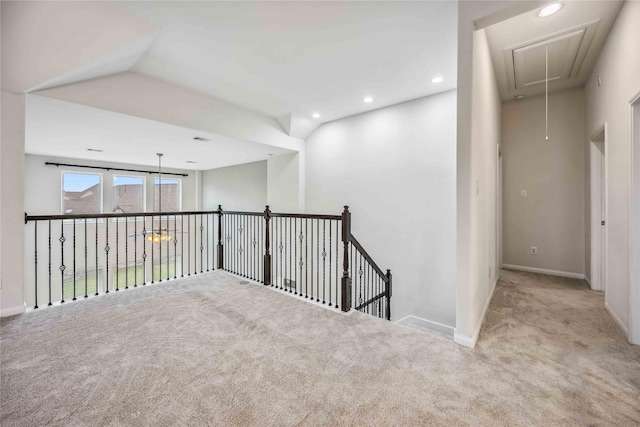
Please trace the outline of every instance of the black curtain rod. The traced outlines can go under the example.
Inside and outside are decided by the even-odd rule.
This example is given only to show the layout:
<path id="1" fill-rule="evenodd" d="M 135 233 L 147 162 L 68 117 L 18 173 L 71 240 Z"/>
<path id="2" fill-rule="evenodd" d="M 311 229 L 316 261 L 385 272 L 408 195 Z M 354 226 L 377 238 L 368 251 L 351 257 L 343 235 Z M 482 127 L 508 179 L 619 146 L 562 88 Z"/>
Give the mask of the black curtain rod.
<path id="1" fill-rule="evenodd" d="M 49 162 L 45 162 L 45 165 L 52 165 L 57 167 L 61 166 L 83 168 L 96 169 L 110 171 L 112 170 L 117 171 L 133 172 L 153 174 L 157 174 L 159 171 L 151 171 L 141 170 L 129 169 L 110 167 L 103 167 L 83 165 L 70 164 Z M 174 173 L 164 172 L 163 170 L 162 175 L 182 176 L 187 178 L 188 174 Z"/>

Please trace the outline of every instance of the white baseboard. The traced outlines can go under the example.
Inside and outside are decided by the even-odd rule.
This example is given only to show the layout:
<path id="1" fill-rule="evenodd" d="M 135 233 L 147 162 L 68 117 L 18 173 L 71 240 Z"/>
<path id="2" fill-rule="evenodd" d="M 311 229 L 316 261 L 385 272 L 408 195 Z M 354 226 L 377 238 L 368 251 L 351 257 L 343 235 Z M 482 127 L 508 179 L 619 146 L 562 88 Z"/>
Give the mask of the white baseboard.
<path id="1" fill-rule="evenodd" d="M 446 338 L 453 340 L 455 328 L 443 324 L 418 317 L 417 316 L 409 315 L 395 322 L 397 324 L 428 333 L 434 333 L 439 336 L 443 336 Z"/>
<path id="2" fill-rule="evenodd" d="M 6 317 L 24 313 L 25 311 L 25 306 L 23 305 L 20 305 L 16 306 L 3 309 L 0 312 L 0 317 Z"/>
<path id="3" fill-rule="evenodd" d="M 613 311 L 609 305 L 605 301 L 605 309 L 610 316 L 614 321 L 614 322 L 628 340 L 629 337 L 629 331 L 628 327 L 624 324 L 617 314 Z"/>
<path id="4" fill-rule="evenodd" d="M 474 348 L 478 340 L 480 331 L 485 320 L 487 312 L 494 294 L 499 277 L 497 276 L 489 295 L 486 301 L 481 314 L 478 320 L 476 328 L 472 336 L 464 335 L 457 332 L 457 329 L 454 333 L 454 342 L 465 347 Z"/>
<path id="5" fill-rule="evenodd" d="M 581 273 L 577 273 L 546 269 L 515 265 L 508 264 L 504 264 L 503 267 L 505 269 L 536 273 L 550 275 L 585 280 L 585 275 Z"/>
<path id="6" fill-rule="evenodd" d="M 589 278 L 585 275 L 584 279 L 585 281 L 589 286 L 591 289 L 591 282 Z"/>

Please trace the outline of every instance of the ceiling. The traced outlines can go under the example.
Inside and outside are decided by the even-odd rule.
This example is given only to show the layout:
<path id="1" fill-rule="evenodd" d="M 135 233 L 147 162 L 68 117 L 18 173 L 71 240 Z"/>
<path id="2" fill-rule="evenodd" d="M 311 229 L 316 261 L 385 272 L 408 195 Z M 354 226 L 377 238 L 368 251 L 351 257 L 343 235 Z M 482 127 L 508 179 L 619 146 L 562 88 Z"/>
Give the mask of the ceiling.
<path id="1" fill-rule="evenodd" d="M 28 153 L 150 165 L 155 165 L 155 152 L 162 150 L 167 167 L 205 169 L 260 160 L 296 147 L 322 123 L 456 88 L 457 3 L 449 1 L 415 2 L 228 2 L 188 1 L 2 2 L 1 21 L 2 91 L 43 95 L 28 98 Z M 196 135 L 206 135 L 212 140 L 205 145 L 190 139 Z M 104 148 L 104 153 L 90 153 L 86 148 Z M 441 83 L 430 82 L 435 75 L 444 77 Z M 373 102 L 363 103 L 365 97 L 373 97 Z"/>
<path id="2" fill-rule="evenodd" d="M 199 170 L 204 170 L 257 161 L 294 152 L 283 148 L 232 138 L 123 114 L 35 95 L 27 96 L 25 153 L 46 155 L 157 167 L 157 152 L 163 153 L 163 166 L 169 168 Z M 88 148 L 103 150 L 103 152 L 90 152 Z M 194 137 L 209 139 L 209 141 L 197 141 Z"/>
<path id="3" fill-rule="evenodd" d="M 548 56 L 548 86 L 550 92 L 582 86 L 587 79 L 597 59 L 608 34 L 622 5 L 623 1 L 568 1 L 562 2 L 563 7 L 556 14 L 542 18 L 538 16 L 539 9 L 512 18 L 486 28 L 486 33 L 490 48 L 495 73 L 502 101 L 512 100 L 517 95 L 533 96 L 545 92 L 546 59 Z"/>
<path id="4" fill-rule="evenodd" d="M 2 19 L 3 64 L 2 83 L 5 90 L 27 92 L 126 71 L 141 73 L 277 118 L 290 115 L 311 119 L 313 112 L 321 115 L 316 121 L 321 123 L 456 88 L 457 4 L 451 1 L 417 2 L 219 2 L 164 1 L 144 2 L 118 1 L 112 2 L 3 2 Z M 430 83 L 433 76 L 443 76 L 443 83 Z M 373 97 L 373 103 L 363 103 L 365 96 Z"/>

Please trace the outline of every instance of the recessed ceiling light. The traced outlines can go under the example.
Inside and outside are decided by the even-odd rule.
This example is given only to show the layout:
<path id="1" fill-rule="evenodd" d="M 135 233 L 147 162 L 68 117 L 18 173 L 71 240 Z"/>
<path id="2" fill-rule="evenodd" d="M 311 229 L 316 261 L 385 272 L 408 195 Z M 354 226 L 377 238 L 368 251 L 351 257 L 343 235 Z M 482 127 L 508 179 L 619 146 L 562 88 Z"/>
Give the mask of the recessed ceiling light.
<path id="1" fill-rule="evenodd" d="M 431 81 L 433 83 L 439 83 L 443 81 L 443 77 L 439 76 L 432 78 Z"/>
<path id="2" fill-rule="evenodd" d="M 313 113 L 312 117 L 315 118 L 320 118 L 320 114 L 318 113 Z"/>
<path id="3" fill-rule="evenodd" d="M 187 161 L 186 162 L 186 163 L 195 164 L 198 162 L 189 160 Z"/>
<path id="4" fill-rule="evenodd" d="M 87 148 L 87 151 L 94 152 L 102 152 L 105 151 L 101 149 Z"/>
<path id="5" fill-rule="evenodd" d="M 556 13 L 557 12 L 562 8 L 562 3 L 553 3 L 551 4 L 546 6 L 541 9 L 538 14 L 541 17 L 546 17 Z"/>
<path id="6" fill-rule="evenodd" d="M 524 99 L 525 96 L 523 95 L 516 95 L 515 98 L 516 100 L 520 100 Z"/>
<path id="7" fill-rule="evenodd" d="M 199 141 L 201 141 L 206 142 L 211 140 L 206 138 L 200 137 L 195 137 L 192 139 Z"/>
<path id="8" fill-rule="evenodd" d="M 364 102 L 366 103 L 370 103 L 373 102 L 373 98 L 369 96 L 368 96 L 364 98 Z"/>
<path id="9" fill-rule="evenodd" d="M 273 156 L 273 153 L 268 153 L 268 156 Z"/>

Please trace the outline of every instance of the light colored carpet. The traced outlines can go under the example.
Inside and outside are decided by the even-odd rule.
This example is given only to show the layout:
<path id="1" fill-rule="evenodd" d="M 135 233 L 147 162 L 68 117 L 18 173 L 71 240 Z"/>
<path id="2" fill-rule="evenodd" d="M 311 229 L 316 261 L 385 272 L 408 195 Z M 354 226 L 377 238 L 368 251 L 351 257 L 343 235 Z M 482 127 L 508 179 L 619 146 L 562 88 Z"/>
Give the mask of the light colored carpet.
<path id="1" fill-rule="evenodd" d="M 94 426 L 151 425 L 155 426 L 236 425 L 491 425 L 636 425 L 640 423 L 640 348 L 629 346 L 603 309 L 603 295 L 588 290 L 582 282 L 539 275 L 503 271 L 477 348 L 471 351 L 446 340 L 357 313 L 341 315 L 259 286 L 239 283 L 239 279 L 217 272 L 18 316 L 1 321 L 1 426 L 70 425 Z"/>

